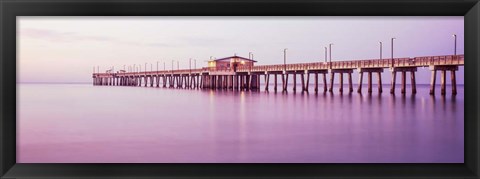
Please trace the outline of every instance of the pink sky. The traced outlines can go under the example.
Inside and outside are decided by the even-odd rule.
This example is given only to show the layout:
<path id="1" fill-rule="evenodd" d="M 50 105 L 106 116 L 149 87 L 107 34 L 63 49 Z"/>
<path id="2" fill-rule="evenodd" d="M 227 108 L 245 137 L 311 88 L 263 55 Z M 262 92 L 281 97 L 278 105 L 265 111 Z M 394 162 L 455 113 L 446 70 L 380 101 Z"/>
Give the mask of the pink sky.
<path id="1" fill-rule="evenodd" d="M 17 82 L 91 82 L 91 74 L 94 66 L 100 66 L 101 72 L 114 65 L 116 69 L 123 69 L 124 65 L 142 65 L 142 70 L 145 63 L 152 64 L 155 71 L 157 60 L 163 70 L 163 61 L 169 69 L 172 60 L 180 61 L 180 68 L 187 68 L 190 57 L 197 60 L 197 67 L 206 66 L 206 61 L 212 56 L 219 58 L 235 54 L 248 57 L 248 52 L 253 52 L 258 64 L 276 64 L 283 63 L 283 49 L 288 47 L 288 63 L 324 61 L 324 47 L 333 42 L 332 61 L 379 58 L 379 41 L 383 41 L 383 58 L 390 58 L 390 37 L 396 37 L 394 57 L 408 57 L 453 54 L 454 41 L 451 34 L 458 34 L 457 53 L 463 55 L 464 33 L 464 16 L 454 17 L 18 17 L 17 40 L 17 63 L 18 73 Z M 428 83 L 429 75 L 428 70 L 420 70 L 418 83 Z M 463 84 L 463 68 L 458 75 L 460 84 Z"/>

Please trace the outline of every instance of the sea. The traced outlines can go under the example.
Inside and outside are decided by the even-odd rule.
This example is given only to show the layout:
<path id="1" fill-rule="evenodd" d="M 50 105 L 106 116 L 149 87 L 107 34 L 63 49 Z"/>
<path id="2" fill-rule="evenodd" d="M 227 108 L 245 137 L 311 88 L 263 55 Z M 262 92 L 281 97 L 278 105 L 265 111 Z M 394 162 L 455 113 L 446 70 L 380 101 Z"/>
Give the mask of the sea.
<path id="1" fill-rule="evenodd" d="M 336 86 L 333 93 L 314 92 L 311 84 L 309 93 L 298 91 L 302 88 L 297 86 L 297 92 L 274 92 L 272 84 L 269 91 L 250 91 L 117 86 L 95 86 L 91 84 L 65 84 L 19 83 L 17 87 L 17 163 L 24 163 L 464 163 L 464 85 L 458 85 L 458 94 L 453 96 L 449 85 L 445 96 L 440 95 L 440 85 L 433 96 L 429 94 L 429 85 L 417 85 L 417 94 L 412 94 L 409 85 L 406 94 L 402 95 L 398 84 L 395 95 L 390 94 L 388 85 L 383 85 L 383 93 L 379 94 L 375 85 L 372 94 L 367 93 L 366 84 L 361 94 L 356 92 L 348 93 L 347 84 L 341 94 Z"/>

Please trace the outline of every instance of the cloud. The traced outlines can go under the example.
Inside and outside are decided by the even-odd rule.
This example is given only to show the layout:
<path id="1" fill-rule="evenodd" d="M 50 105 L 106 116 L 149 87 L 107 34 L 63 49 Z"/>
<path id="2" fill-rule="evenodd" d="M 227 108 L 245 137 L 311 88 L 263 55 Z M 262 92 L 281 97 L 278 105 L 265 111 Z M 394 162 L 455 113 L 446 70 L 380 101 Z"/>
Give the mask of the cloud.
<path id="1" fill-rule="evenodd" d="M 84 41 L 104 41 L 102 42 L 115 41 L 112 39 L 107 37 L 93 36 L 85 35 L 81 35 L 71 32 L 59 32 L 50 30 L 40 29 L 30 28 L 26 28 L 28 29 L 21 29 L 20 31 L 20 35 L 23 36 L 33 38 L 44 39 L 56 42 L 63 42 Z"/>
<path id="2" fill-rule="evenodd" d="M 64 43 L 81 41 L 104 42 L 134 46 L 139 46 L 162 47 L 170 47 L 175 46 L 174 44 L 164 43 L 144 43 L 132 41 L 125 41 L 113 38 L 101 36 L 95 36 L 78 34 L 73 32 L 61 32 L 50 30 L 32 28 L 20 29 L 20 35 L 30 38 L 41 39 L 47 40 L 53 42 L 64 42 Z"/>
<path id="3" fill-rule="evenodd" d="M 182 37 L 178 39 L 167 42 L 147 42 L 127 41 L 120 39 L 102 36 L 97 36 L 81 34 L 73 32 L 61 32 L 52 30 L 32 28 L 25 28 L 20 30 L 19 35 L 25 37 L 30 38 L 41 39 L 57 43 L 68 43 L 81 41 L 100 42 L 104 42 L 116 44 L 120 44 L 132 46 L 155 47 L 186 47 L 190 46 L 205 47 L 216 47 L 228 45 L 237 44 L 234 40 L 230 40 L 216 37 Z"/>

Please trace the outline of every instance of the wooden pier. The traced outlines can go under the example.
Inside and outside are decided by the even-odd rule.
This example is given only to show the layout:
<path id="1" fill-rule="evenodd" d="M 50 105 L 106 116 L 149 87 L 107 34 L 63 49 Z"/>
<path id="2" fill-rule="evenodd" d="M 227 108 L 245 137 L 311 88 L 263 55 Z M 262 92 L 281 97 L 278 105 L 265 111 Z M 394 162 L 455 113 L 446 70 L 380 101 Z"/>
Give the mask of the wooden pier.
<path id="1" fill-rule="evenodd" d="M 431 56 L 408 58 L 380 59 L 358 60 L 327 62 L 321 62 L 290 64 L 228 67 L 206 67 L 195 69 L 165 70 L 158 71 L 93 73 L 93 85 L 122 86 L 140 86 L 180 88 L 201 88 L 220 89 L 243 90 L 261 90 L 260 79 L 263 77 L 265 81 L 264 86 L 264 90 L 269 91 L 270 77 L 273 76 L 273 91 L 281 90 L 288 91 L 288 82 L 289 76 L 292 76 L 293 83 L 292 90 L 297 92 L 297 75 L 300 75 L 301 92 L 309 92 L 310 76 L 314 75 L 314 92 L 318 92 L 322 91 L 318 86 L 323 85 L 323 93 L 324 92 L 334 92 L 334 81 L 336 74 L 340 81 L 338 92 L 344 93 L 344 75 L 347 75 L 348 85 L 346 92 L 353 93 L 352 73 L 356 70 L 359 74 L 359 80 L 357 92 L 362 93 L 363 74 L 367 73 L 367 92 L 372 93 L 372 87 L 373 75 L 377 77 L 378 92 L 383 93 L 381 75 L 386 70 L 391 72 L 391 86 L 390 93 L 394 94 L 397 77 L 397 73 L 401 75 L 401 93 L 406 94 L 406 75 L 409 74 L 411 79 L 411 93 L 416 94 L 416 79 L 415 74 L 419 67 L 427 67 L 431 72 L 431 81 L 430 94 L 435 94 L 436 75 L 439 70 L 441 73 L 441 94 L 446 95 L 446 73 L 450 71 L 452 90 L 452 95 L 457 94 L 456 81 L 456 71 L 458 71 L 458 66 L 464 66 L 464 55 L 447 55 L 443 56 Z M 278 78 L 280 78 L 282 84 L 281 88 L 278 87 Z M 322 78 L 323 84 L 319 84 L 319 74 Z M 327 76 L 330 76 L 329 87 L 327 83 Z"/>

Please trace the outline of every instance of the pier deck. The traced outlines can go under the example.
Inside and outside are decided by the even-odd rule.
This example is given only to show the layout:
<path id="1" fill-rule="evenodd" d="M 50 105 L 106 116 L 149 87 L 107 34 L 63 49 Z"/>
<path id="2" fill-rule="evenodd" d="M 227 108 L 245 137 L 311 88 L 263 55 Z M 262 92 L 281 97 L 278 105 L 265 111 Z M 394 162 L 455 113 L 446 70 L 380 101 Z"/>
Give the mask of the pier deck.
<path id="1" fill-rule="evenodd" d="M 415 80 L 415 73 L 418 67 L 427 67 L 432 71 L 430 95 L 435 93 L 435 78 L 437 70 L 441 72 L 441 94 L 445 96 L 446 74 L 449 70 L 451 74 L 452 94 L 456 94 L 456 77 L 455 73 L 458 69 L 458 66 L 464 66 L 464 55 L 446 55 L 442 56 L 429 56 L 409 58 L 379 59 L 355 60 L 328 62 L 319 62 L 288 64 L 260 65 L 248 67 L 240 67 L 235 70 L 230 68 L 223 68 L 207 67 L 195 69 L 164 70 L 156 71 L 128 72 L 106 73 L 92 73 L 93 85 L 130 86 L 156 86 L 186 88 L 216 88 L 223 89 L 256 90 L 260 89 L 260 79 L 263 74 L 265 82 L 265 90 L 268 90 L 270 76 L 274 75 L 274 91 L 277 91 L 277 74 L 282 79 L 282 91 L 288 91 L 288 77 L 293 75 L 293 90 L 296 91 L 296 74 L 301 76 L 302 91 L 309 91 L 309 86 L 310 74 L 315 74 L 315 92 L 318 92 L 318 74 L 323 75 L 324 92 L 327 92 L 327 81 L 326 76 L 330 73 L 330 86 L 328 91 L 333 92 L 333 82 L 336 74 L 338 74 L 340 81 L 339 92 L 343 92 L 343 74 L 348 75 L 349 92 L 353 92 L 352 76 L 351 75 L 354 71 L 358 71 L 359 75 L 358 93 L 362 92 L 363 73 L 367 73 L 368 88 L 368 92 L 372 93 L 372 73 L 376 73 L 378 81 L 378 91 L 382 93 L 382 86 L 381 75 L 387 68 L 391 73 L 391 86 L 390 93 L 395 93 L 396 76 L 398 71 L 401 75 L 402 94 L 406 94 L 406 73 L 410 73 L 412 88 L 412 93 L 416 93 Z"/>

